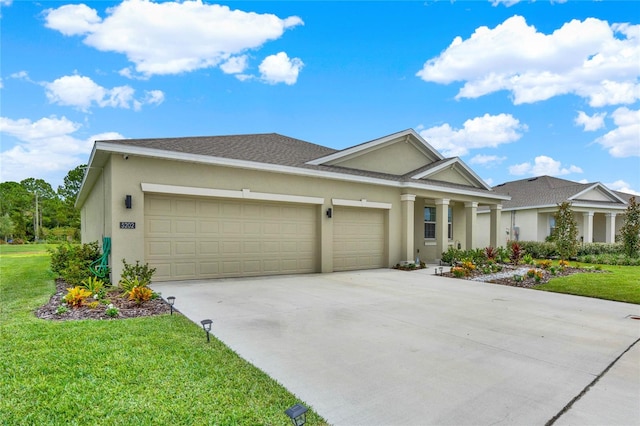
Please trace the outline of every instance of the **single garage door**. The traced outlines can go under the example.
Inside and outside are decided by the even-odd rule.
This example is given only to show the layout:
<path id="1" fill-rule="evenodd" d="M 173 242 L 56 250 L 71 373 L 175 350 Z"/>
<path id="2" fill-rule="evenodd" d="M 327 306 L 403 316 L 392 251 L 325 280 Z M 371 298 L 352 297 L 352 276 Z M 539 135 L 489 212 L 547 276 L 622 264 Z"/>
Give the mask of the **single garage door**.
<path id="1" fill-rule="evenodd" d="M 333 214 L 334 226 L 333 231 L 334 235 L 333 242 L 333 261 L 334 271 L 339 271 L 387 267 L 385 260 L 385 216 L 386 210 L 358 208 L 336 207 Z"/>
<path id="2" fill-rule="evenodd" d="M 154 280 L 178 280 L 318 272 L 317 213 L 315 206 L 301 204 L 275 203 L 188 197 L 182 197 L 146 194 L 145 199 L 145 244 L 146 262 L 157 269 Z"/>

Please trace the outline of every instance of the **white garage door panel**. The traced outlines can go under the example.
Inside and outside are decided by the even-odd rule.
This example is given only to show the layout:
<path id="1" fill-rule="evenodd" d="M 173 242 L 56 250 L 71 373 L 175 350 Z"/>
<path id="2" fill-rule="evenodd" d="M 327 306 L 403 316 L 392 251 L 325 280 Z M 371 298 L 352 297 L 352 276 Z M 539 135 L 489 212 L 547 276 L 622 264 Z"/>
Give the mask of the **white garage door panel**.
<path id="1" fill-rule="evenodd" d="M 357 208 L 335 207 L 333 216 L 334 222 L 334 258 L 333 262 L 335 271 L 378 268 L 387 266 L 385 260 L 385 210 Z"/>
<path id="2" fill-rule="evenodd" d="M 145 240 L 146 262 L 157 269 L 154 280 L 194 279 L 275 274 L 317 272 L 319 265 L 317 226 L 316 222 L 317 210 L 315 206 L 278 203 L 247 202 L 231 200 L 217 200 L 156 195 L 145 196 Z"/>

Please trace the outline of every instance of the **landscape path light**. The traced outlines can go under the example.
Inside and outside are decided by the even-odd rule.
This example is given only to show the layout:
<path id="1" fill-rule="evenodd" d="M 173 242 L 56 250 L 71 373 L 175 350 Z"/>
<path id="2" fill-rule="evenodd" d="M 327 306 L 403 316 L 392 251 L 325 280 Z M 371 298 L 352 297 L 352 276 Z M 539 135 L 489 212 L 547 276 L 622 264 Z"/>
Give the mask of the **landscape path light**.
<path id="1" fill-rule="evenodd" d="M 212 320 L 210 319 L 206 319 L 201 321 L 202 326 L 206 333 L 207 338 L 207 342 L 210 342 L 210 337 L 209 335 L 211 330 L 212 324 Z"/>
<path id="2" fill-rule="evenodd" d="M 293 425 L 296 426 L 301 426 L 305 425 L 306 421 L 306 413 L 308 410 L 308 408 L 300 404 L 297 404 L 285 410 L 285 414 L 290 418 Z"/>
<path id="3" fill-rule="evenodd" d="M 172 316 L 173 313 L 173 308 L 175 301 L 176 298 L 174 296 L 170 296 L 166 299 L 170 306 L 170 310 Z"/>

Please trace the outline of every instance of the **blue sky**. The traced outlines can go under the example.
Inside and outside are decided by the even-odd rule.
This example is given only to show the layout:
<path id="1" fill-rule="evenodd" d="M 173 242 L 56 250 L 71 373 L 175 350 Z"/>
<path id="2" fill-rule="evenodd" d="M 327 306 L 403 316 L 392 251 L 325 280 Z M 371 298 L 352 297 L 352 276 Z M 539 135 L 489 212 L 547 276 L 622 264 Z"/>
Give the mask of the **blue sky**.
<path id="1" fill-rule="evenodd" d="M 613 189 L 640 194 L 640 2 L 630 1 L 530 1 L 323 2 L 319 1 L 157 2 L 139 0 L 85 2 L 1 0 L 0 181 L 19 181 L 28 177 L 43 178 L 56 189 L 68 171 L 87 161 L 94 140 L 275 132 L 333 148 L 340 149 L 412 127 L 446 156 L 458 156 L 491 185 L 542 174 L 578 181 L 603 183 Z"/>

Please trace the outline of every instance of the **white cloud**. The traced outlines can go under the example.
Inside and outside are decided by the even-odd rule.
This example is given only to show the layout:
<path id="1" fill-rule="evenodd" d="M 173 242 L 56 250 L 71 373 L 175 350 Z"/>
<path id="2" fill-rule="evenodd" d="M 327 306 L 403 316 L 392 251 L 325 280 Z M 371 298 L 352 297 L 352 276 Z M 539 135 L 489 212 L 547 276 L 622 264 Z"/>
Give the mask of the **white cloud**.
<path id="1" fill-rule="evenodd" d="M 632 189 L 631 188 L 629 184 L 623 180 L 618 180 L 612 183 L 605 183 L 605 186 L 610 189 L 640 196 L 640 192 L 637 191 Z"/>
<path id="2" fill-rule="evenodd" d="M 52 82 L 43 84 L 46 90 L 46 95 L 50 102 L 61 105 L 72 106 L 84 111 L 88 111 L 92 106 L 122 108 L 128 109 L 132 107 L 138 111 L 143 104 L 160 104 L 164 98 L 164 94 L 160 90 L 149 91 L 143 100 L 137 100 L 134 98 L 135 90 L 129 86 L 118 86 L 111 89 L 107 89 L 97 84 L 89 77 L 77 75 L 60 77 Z"/>
<path id="3" fill-rule="evenodd" d="M 31 81 L 29 76 L 27 72 L 25 70 L 10 74 L 10 78 L 19 79 L 29 81 Z"/>
<path id="4" fill-rule="evenodd" d="M 507 7 L 509 7 L 516 4 L 520 2 L 520 0 L 489 0 L 494 7 L 499 5 L 501 4 Z"/>
<path id="5" fill-rule="evenodd" d="M 561 162 L 547 156 L 542 155 L 535 157 L 533 165 L 529 162 L 514 165 L 509 167 L 509 173 L 512 175 L 525 175 L 540 176 L 544 175 L 557 176 L 583 172 L 581 168 L 574 165 L 567 167 L 562 166 Z"/>
<path id="6" fill-rule="evenodd" d="M 84 4 L 68 4 L 55 9 L 50 9 L 45 11 L 46 17 L 46 26 L 59 31 L 64 35 L 68 36 L 77 35 L 81 35 L 92 32 L 97 30 L 103 20 L 98 16 L 97 11 Z"/>
<path id="7" fill-rule="evenodd" d="M 291 60 L 285 52 L 280 52 L 277 54 L 266 57 L 259 66 L 259 70 L 261 74 L 261 79 L 270 84 L 284 83 L 288 85 L 291 85 L 296 83 L 299 73 L 304 64 L 299 58 L 292 58 Z"/>
<path id="8" fill-rule="evenodd" d="M 578 116 L 574 120 L 575 124 L 578 125 L 584 126 L 584 131 L 595 131 L 600 129 L 604 127 L 604 118 L 606 117 L 606 113 L 596 113 L 592 116 L 587 115 L 584 111 L 578 111 Z"/>
<path id="9" fill-rule="evenodd" d="M 126 55 L 129 60 L 135 64 L 135 70 L 145 76 L 182 73 L 204 68 L 215 67 L 225 63 L 228 69 L 230 57 L 236 57 L 250 49 L 257 49 L 268 41 L 280 38 L 286 30 L 303 24 L 302 20 L 295 16 L 282 19 L 272 14 L 262 14 L 231 9 L 226 6 L 204 4 L 201 0 L 157 3 L 146 0 L 125 0 L 118 5 L 107 10 L 107 17 L 101 19 L 95 10 L 85 5 L 67 5 L 46 11 L 46 26 L 69 36 L 84 36 L 84 43 L 99 50 L 118 52 Z"/>
<path id="10" fill-rule="evenodd" d="M 247 60 L 248 59 L 246 55 L 240 55 L 242 56 L 231 57 L 225 62 L 220 65 L 220 69 L 227 74 L 235 74 L 242 73 L 246 69 L 248 65 Z"/>
<path id="11" fill-rule="evenodd" d="M 640 156 L 640 110 L 631 110 L 625 107 L 622 107 L 615 110 L 611 115 L 617 128 L 595 140 L 605 148 L 606 148 L 611 156 L 620 158 L 625 157 Z"/>
<path id="12" fill-rule="evenodd" d="M 42 177 L 62 171 L 67 171 L 86 161 L 86 157 L 91 150 L 94 140 L 99 139 L 123 139 L 122 135 L 112 132 L 95 135 L 85 139 L 78 138 L 72 135 L 81 128 L 80 124 L 71 121 L 65 117 L 59 118 L 54 116 L 42 118 L 34 122 L 28 119 L 21 119 L 15 120 L 0 116 L 0 133 L 14 137 L 18 143 L 0 153 L 0 162 L 2 166 L 0 173 L 0 181 L 18 181 L 30 177 Z M 3 140 L 3 147 L 9 145 Z"/>
<path id="13" fill-rule="evenodd" d="M 487 114 L 465 121 L 462 129 L 454 129 L 448 123 L 427 129 L 422 126 L 418 126 L 419 134 L 444 155 L 448 157 L 467 155 L 471 149 L 490 147 L 494 148 L 502 144 L 512 142 L 521 138 L 521 131 L 527 131 L 527 126 L 521 123 L 511 115 L 504 114 L 492 115 Z"/>
<path id="14" fill-rule="evenodd" d="M 491 167 L 501 163 L 508 158 L 504 156 L 501 157 L 496 155 L 486 155 L 478 154 L 469 160 L 469 164 L 476 164 L 481 165 L 487 167 Z"/>
<path id="15" fill-rule="evenodd" d="M 447 84 L 457 81 L 466 82 L 455 98 L 475 98 L 505 89 L 512 93 L 514 104 L 532 103 L 565 94 L 573 94 L 589 100 L 589 104 L 594 107 L 609 105 L 630 104 L 640 99 L 639 69 L 637 65 L 640 61 L 640 25 L 612 24 L 593 18 L 588 18 L 583 21 L 573 20 L 550 34 L 544 34 L 526 23 L 525 18 L 515 15 L 492 29 L 480 26 L 466 41 L 459 36 L 438 56 L 427 61 L 417 75 L 425 81 Z"/>

